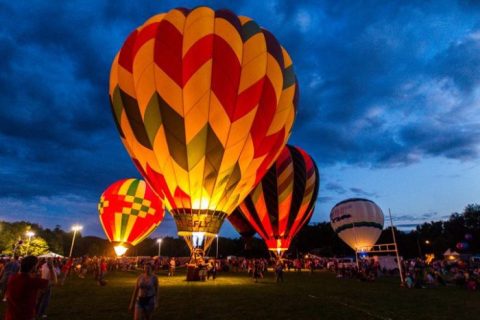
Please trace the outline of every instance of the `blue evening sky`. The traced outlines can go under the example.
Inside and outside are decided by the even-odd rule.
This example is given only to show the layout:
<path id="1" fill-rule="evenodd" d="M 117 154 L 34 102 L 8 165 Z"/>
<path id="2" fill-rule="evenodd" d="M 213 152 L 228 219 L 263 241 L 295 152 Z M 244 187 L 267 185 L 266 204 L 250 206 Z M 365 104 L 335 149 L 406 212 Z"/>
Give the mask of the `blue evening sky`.
<path id="1" fill-rule="evenodd" d="M 0 175 L 0 220 L 29 220 L 50 228 L 58 224 L 65 229 L 78 222 L 85 225 L 84 234 L 102 235 L 96 209 L 97 198 L 109 184 L 121 178 L 139 177 L 121 143 L 110 112 L 108 97 L 108 80 L 111 61 L 130 31 L 155 14 L 177 7 L 193 7 L 203 4 L 219 9 L 226 8 L 255 19 L 260 25 L 274 33 L 291 55 L 300 85 L 299 111 L 290 142 L 301 147 L 311 154 L 317 163 L 321 176 L 320 192 L 312 222 L 326 221 L 333 204 L 348 197 L 366 197 L 378 203 L 385 213 L 391 208 L 396 223 L 405 226 L 445 218 L 453 212 L 460 212 L 468 203 L 480 203 L 480 6 L 477 1 L 460 0 L 456 1 L 279 1 L 77 1 L 0 1 Z M 175 225 L 168 215 L 154 235 L 175 235 Z M 227 221 L 220 235 L 236 236 Z"/>

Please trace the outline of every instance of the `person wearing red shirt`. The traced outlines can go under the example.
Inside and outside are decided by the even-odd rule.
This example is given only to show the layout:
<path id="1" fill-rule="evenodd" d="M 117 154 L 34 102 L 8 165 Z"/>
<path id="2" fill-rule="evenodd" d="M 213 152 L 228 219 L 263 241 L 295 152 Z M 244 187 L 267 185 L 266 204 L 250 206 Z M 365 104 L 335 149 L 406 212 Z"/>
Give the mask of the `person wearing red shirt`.
<path id="1" fill-rule="evenodd" d="M 102 258 L 99 264 L 99 268 L 98 281 L 99 285 L 103 286 L 106 285 L 106 281 L 104 280 L 106 272 L 107 272 L 107 264 L 104 258 Z"/>
<path id="2" fill-rule="evenodd" d="M 27 256 L 22 259 L 20 269 L 20 273 L 10 277 L 7 287 L 6 297 L 7 299 L 7 308 L 5 316 L 5 320 L 35 320 L 35 309 L 39 291 L 46 289 L 49 283 L 49 280 L 36 277 L 36 271 L 38 263 L 38 259 L 33 256 Z M 53 277 L 54 272 L 52 269 L 50 273 Z"/>

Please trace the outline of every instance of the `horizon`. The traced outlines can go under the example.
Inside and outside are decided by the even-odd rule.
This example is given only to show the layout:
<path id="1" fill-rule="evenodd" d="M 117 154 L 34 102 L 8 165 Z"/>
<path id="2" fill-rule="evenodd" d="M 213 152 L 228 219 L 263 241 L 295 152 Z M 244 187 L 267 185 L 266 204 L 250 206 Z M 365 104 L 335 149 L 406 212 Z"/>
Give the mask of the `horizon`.
<path id="1" fill-rule="evenodd" d="M 236 232 L 229 222 L 225 222 L 220 230 L 219 237 L 234 239 L 242 238 L 242 236 Z M 162 233 L 161 226 L 164 223 L 162 222 L 155 232 L 146 237 L 153 239 L 169 237 L 178 238 L 182 238 L 176 234 L 176 230 L 169 229 Z M 26 223 L 37 224 L 43 229 L 48 229 L 53 230 L 58 226 L 63 232 L 71 232 L 71 226 L 53 225 L 55 226 L 45 226 L 34 221 L 18 220 L 0 220 L 0 222 L 15 223 L 25 222 Z M 404 224 L 396 225 L 395 222 L 393 226 L 399 231 L 407 233 L 415 231 L 416 227 L 422 224 Z M 79 233 L 84 237 L 91 236 L 97 237 L 108 240 L 105 233 L 95 233 L 89 234 L 84 231 L 86 230 L 82 224 L 82 229 Z M 386 230 L 390 228 L 389 220 L 389 216 L 385 216 L 385 222 L 383 230 Z M 316 224 L 323 223 L 330 224 L 330 221 L 322 221 L 314 222 L 310 221 L 308 225 L 312 226 Z M 169 213 L 165 213 L 165 220 L 168 216 L 172 224 L 174 223 L 173 218 Z M 447 221 L 447 219 L 443 219 L 434 221 L 434 220 L 423 222 L 424 223 L 428 223 L 440 221 Z M 257 232 L 254 237 L 261 239 Z"/>

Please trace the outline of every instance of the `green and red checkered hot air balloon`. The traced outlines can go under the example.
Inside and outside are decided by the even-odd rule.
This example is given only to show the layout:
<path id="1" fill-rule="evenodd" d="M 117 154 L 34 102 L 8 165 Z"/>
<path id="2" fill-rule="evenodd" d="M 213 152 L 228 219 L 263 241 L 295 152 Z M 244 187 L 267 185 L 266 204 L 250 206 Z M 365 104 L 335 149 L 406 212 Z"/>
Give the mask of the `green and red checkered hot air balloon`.
<path id="1" fill-rule="evenodd" d="M 319 175 L 318 170 L 312 158 L 304 151 L 297 147 L 287 145 L 273 165 L 261 181 L 250 193 L 237 209 L 250 223 L 256 231 L 264 240 L 269 250 L 280 256 L 289 248 L 291 241 L 298 232 L 310 219 L 313 213 L 319 189 Z"/>
<path id="2" fill-rule="evenodd" d="M 216 10 L 206 7 L 191 9 L 179 8 L 152 17 L 130 34 L 113 61 L 110 78 L 110 95 L 112 110 L 123 144 L 143 177 L 161 198 L 176 222 L 179 236 L 183 236 L 193 252 L 200 238 L 204 240 L 204 250 L 211 243 L 224 221 L 262 178 L 278 156 L 288 139 L 295 118 L 298 93 L 298 87 L 290 56 L 273 35 L 248 17 L 238 16 L 227 10 Z"/>
<path id="3" fill-rule="evenodd" d="M 99 217 L 103 228 L 109 240 L 114 243 L 114 248 L 117 255 L 123 255 L 126 251 L 128 246 L 134 246 L 151 234 L 164 218 L 164 207 L 162 202 L 147 184 L 143 180 L 135 179 L 125 179 L 116 182 L 107 188 L 103 193 L 98 204 Z"/>

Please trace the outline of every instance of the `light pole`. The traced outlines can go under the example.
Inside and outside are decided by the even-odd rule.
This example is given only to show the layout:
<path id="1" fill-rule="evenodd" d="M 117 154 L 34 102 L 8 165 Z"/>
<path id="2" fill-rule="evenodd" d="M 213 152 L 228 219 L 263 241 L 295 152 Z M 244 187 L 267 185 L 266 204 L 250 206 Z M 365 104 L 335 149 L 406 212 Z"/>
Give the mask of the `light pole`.
<path id="1" fill-rule="evenodd" d="M 162 238 L 158 238 L 160 239 L 157 239 L 158 247 L 158 256 L 160 260 L 161 254 L 161 248 Z"/>
<path id="2" fill-rule="evenodd" d="M 70 250 L 69 257 L 72 257 L 74 243 L 77 231 L 81 231 L 83 228 L 83 226 L 79 225 L 73 225 L 71 229 L 74 232 L 73 236 Z"/>
<path id="3" fill-rule="evenodd" d="M 31 231 L 27 231 L 26 234 L 28 238 L 28 242 L 26 250 L 26 254 L 24 255 L 28 255 L 28 253 L 30 245 L 31 239 L 35 234 L 35 233 Z"/>
<path id="4" fill-rule="evenodd" d="M 429 250 L 430 248 L 431 241 L 429 240 L 425 240 L 426 248 L 426 253 L 428 253 L 431 251 Z"/>
<path id="5" fill-rule="evenodd" d="M 218 259 L 218 244 L 219 238 L 217 233 L 216 238 L 216 259 Z"/>

